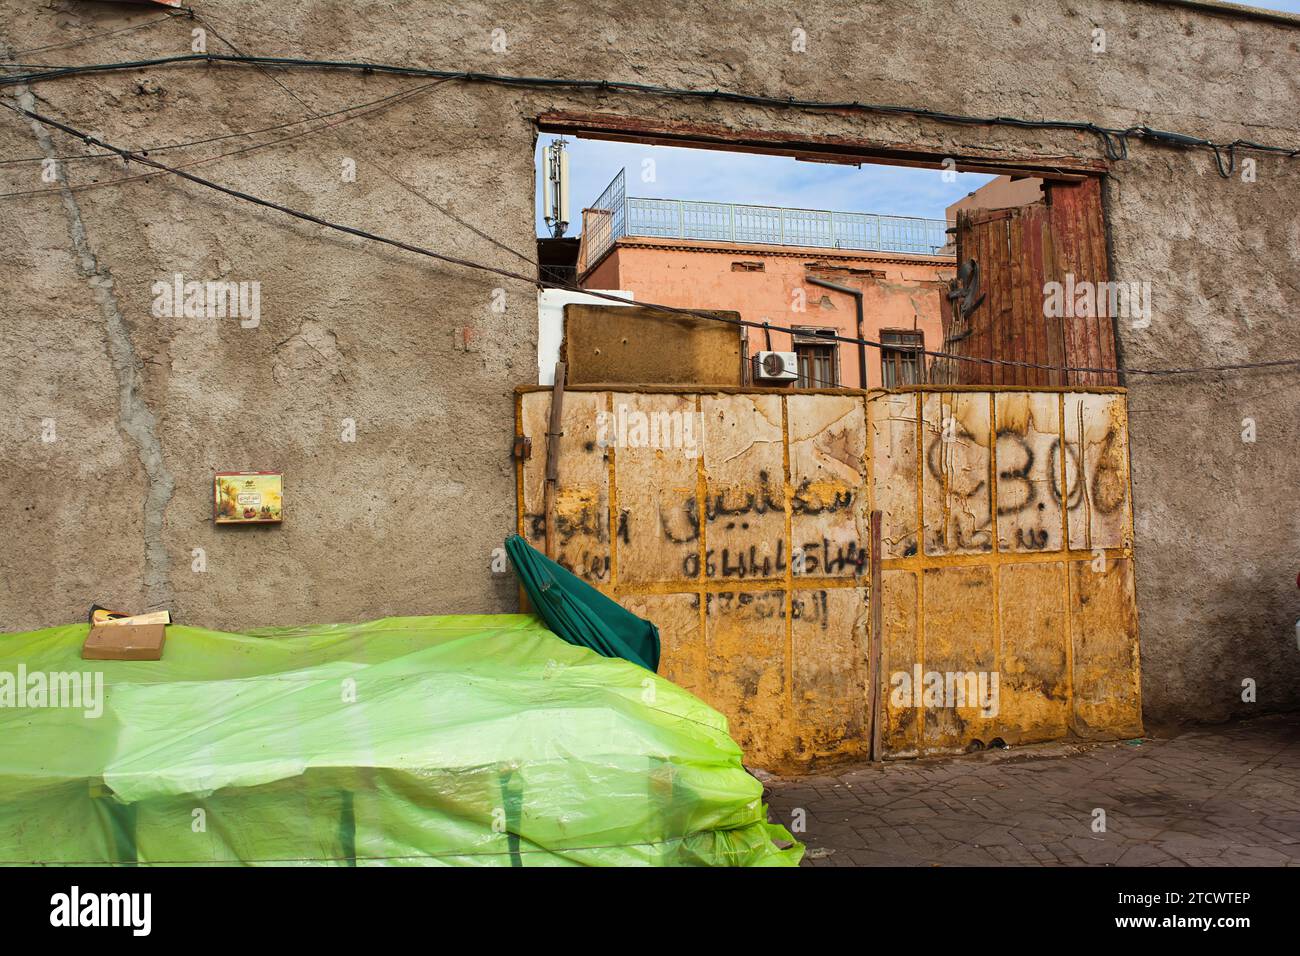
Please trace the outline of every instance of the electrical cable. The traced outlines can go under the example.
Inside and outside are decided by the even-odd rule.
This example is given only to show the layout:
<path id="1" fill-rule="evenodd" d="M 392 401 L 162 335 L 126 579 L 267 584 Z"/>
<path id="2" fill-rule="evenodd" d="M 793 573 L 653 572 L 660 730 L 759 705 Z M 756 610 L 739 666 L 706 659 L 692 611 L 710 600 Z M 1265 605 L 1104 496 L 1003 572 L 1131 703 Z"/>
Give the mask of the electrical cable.
<path id="1" fill-rule="evenodd" d="M 377 99 L 356 104 L 307 118 L 277 124 L 256 129 L 239 131 L 175 143 L 144 147 L 139 150 L 142 154 L 148 155 L 245 136 L 277 131 L 310 122 L 314 119 L 324 119 L 362 109 L 431 89 L 447 81 L 433 81 L 412 88 L 404 89 Z M 52 157 L 58 161 L 66 163 L 107 159 L 116 160 L 122 158 L 113 152 L 101 152 Z M 29 163 L 44 163 L 47 158 L 38 156 L 0 160 L 0 167 Z"/>
<path id="2" fill-rule="evenodd" d="M 587 90 L 644 94 L 696 100 L 715 100 L 756 106 L 825 111 L 892 114 L 950 124 L 1063 130 L 1085 132 L 1097 136 L 1108 161 L 1127 160 L 1129 139 L 1136 138 L 1184 148 L 1202 148 L 1214 152 L 1220 176 L 1231 175 L 1237 148 L 1292 157 L 1300 156 L 1300 148 L 1264 144 L 1239 138 L 1227 143 L 1141 125 L 1122 128 L 1104 126 L 1090 121 L 1037 119 L 1003 116 L 979 116 L 894 104 L 812 100 L 716 89 L 700 90 L 626 81 L 522 76 L 395 65 L 375 62 L 205 53 L 187 54 L 141 60 L 69 66 L 0 78 L 0 86 L 35 83 L 64 77 L 199 62 L 354 71 L 452 79 L 519 88 Z M 1222 160 L 1222 150 L 1230 154 L 1226 168 Z"/>
<path id="3" fill-rule="evenodd" d="M 450 255 L 332 221 L 264 199 L 192 174 L 106 142 L 54 119 L 0 99 L 0 106 L 97 147 L 117 153 L 125 160 L 138 162 L 222 193 L 335 231 L 380 243 L 450 264 L 521 281 L 538 288 L 568 289 L 563 284 L 544 281 L 540 278 Z M 1170 375 L 1300 366 L 1300 357 L 1261 362 L 1225 364 L 1172 369 L 1108 368 L 1081 366 L 1057 366 L 1012 360 L 967 356 L 914 347 L 908 351 L 929 356 L 986 365 L 1027 368 L 1061 372 L 1112 374 Z M 744 327 L 765 328 L 792 335 L 796 334 L 794 329 L 786 327 L 649 302 L 638 302 L 637 305 L 656 311 L 690 316 Z M 897 347 L 869 340 L 836 334 L 826 335 L 826 339 L 874 348 L 897 351 Z M 584 290 L 586 295 L 626 304 L 626 299 L 606 293 Z"/>
<path id="4" fill-rule="evenodd" d="M 314 128 L 303 130 L 278 138 L 210 156 L 176 164 L 174 169 L 182 169 L 202 165 L 233 156 L 245 154 L 274 146 L 323 131 L 328 128 L 376 113 L 395 105 L 402 100 L 397 100 Z M 66 184 L 4 193 L 0 193 L 0 199 L 6 199 L 51 194 L 62 194 L 64 190 L 74 193 L 154 178 L 166 174 L 167 170 L 159 170 L 76 185 Z M 401 93 L 401 97 L 412 97 L 449 81 L 438 80 Z M 293 123 L 281 124 L 280 128 L 312 121 L 304 120 Z M 375 102 L 383 103 L 395 99 L 391 96 Z M 100 155 L 119 158 L 115 153 L 105 153 Z"/>
<path id="5" fill-rule="evenodd" d="M 87 35 L 70 41 L 17 51 L 10 54 L 11 58 L 28 54 L 69 48 L 106 37 L 118 35 L 136 31 L 178 18 L 188 18 L 188 9 L 183 13 L 179 10 L 175 12 L 169 12 L 161 17 L 138 24 L 100 32 Z M 4 65 L 17 65 L 6 62 Z"/>
<path id="6" fill-rule="evenodd" d="M 473 224 L 456 215 L 410 183 L 398 176 L 372 157 L 368 162 L 403 189 L 440 213 L 486 241 L 519 258 L 531 266 L 537 267 L 538 263 L 529 256 L 490 235 Z M 269 70 L 261 67 L 256 68 L 267 77 L 311 115 L 316 111 Z M 243 56 L 247 55 L 219 32 L 202 16 L 194 13 L 194 17 L 209 32 L 237 54 Z M 340 143 L 349 149 L 353 149 L 353 144 L 349 142 L 338 131 L 332 131 Z"/>

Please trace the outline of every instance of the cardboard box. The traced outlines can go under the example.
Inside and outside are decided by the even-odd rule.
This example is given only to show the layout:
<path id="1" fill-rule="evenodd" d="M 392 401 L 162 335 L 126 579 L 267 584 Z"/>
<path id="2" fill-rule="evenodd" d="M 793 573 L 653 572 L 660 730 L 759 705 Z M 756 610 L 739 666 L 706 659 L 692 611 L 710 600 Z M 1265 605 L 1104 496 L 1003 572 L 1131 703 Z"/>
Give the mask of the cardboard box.
<path id="1" fill-rule="evenodd" d="M 109 616 L 116 613 L 102 608 L 98 608 L 92 612 L 90 623 L 95 626 L 103 625 L 118 626 L 158 624 L 168 624 L 172 623 L 169 610 L 164 610 L 135 615 Z"/>
<path id="2" fill-rule="evenodd" d="M 92 628 L 83 646 L 82 659 L 91 660 L 148 661 L 161 659 L 165 637 L 165 626 L 161 624 L 137 625 L 101 625 Z"/>

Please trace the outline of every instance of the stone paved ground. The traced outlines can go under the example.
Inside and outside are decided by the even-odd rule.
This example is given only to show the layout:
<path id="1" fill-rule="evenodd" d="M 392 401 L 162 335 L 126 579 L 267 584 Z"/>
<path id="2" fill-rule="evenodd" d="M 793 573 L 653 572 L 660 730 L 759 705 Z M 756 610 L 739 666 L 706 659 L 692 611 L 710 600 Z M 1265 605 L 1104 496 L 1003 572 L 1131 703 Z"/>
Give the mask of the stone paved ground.
<path id="1" fill-rule="evenodd" d="M 806 811 L 806 831 L 797 835 L 809 848 L 804 865 L 856 866 L 879 865 L 946 866 L 1016 864 L 1152 866 L 1237 865 L 1300 865 L 1300 714 L 1264 717 L 1211 728 L 1198 728 L 1169 738 L 1093 745 L 1046 745 L 951 758 L 907 761 L 839 769 L 826 775 L 768 779 L 772 819 L 790 826 L 796 807 Z M 1106 811 L 1106 833 L 1092 831 L 1095 808 Z"/>

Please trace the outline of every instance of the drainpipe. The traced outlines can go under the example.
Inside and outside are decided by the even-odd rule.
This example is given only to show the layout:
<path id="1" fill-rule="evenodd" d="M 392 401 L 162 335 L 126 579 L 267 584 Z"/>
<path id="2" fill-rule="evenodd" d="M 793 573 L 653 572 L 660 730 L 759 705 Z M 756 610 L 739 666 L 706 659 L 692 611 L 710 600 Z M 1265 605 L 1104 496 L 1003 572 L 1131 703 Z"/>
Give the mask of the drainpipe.
<path id="1" fill-rule="evenodd" d="M 864 296 L 862 290 L 809 276 L 806 280 L 811 284 L 843 293 L 854 297 L 856 309 L 856 320 L 857 336 L 859 340 L 859 355 L 860 387 L 865 390 L 868 386 L 866 352 L 866 345 L 861 341 L 864 337 Z"/>

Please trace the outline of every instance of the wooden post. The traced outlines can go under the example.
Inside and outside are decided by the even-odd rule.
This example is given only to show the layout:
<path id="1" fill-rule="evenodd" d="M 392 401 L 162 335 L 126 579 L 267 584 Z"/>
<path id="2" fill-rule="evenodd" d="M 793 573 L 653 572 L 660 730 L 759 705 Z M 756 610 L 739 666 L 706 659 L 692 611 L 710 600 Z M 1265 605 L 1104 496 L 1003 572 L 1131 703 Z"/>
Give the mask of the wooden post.
<path id="1" fill-rule="evenodd" d="M 870 636 L 869 692 L 870 710 L 870 758 L 873 762 L 882 760 L 881 727 L 882 710 L 881 701 L 883 618 L 881 586 L 882 578 L 882 516 L 880 510 L 873 510 L 870 515 L 869 567 L 870 571 Z"/>
<path id="2" fill-rule="evenodd" d="M 546 555 L 552 559 L 556 555 L 556 537 L 554 508 L 558 479 L 558 466 L 566 367 L 565 362 L 558 362 L 555 368 L 554 381 L 547 434 L 547 453 L 544 492 L 544 542 Z"/>

